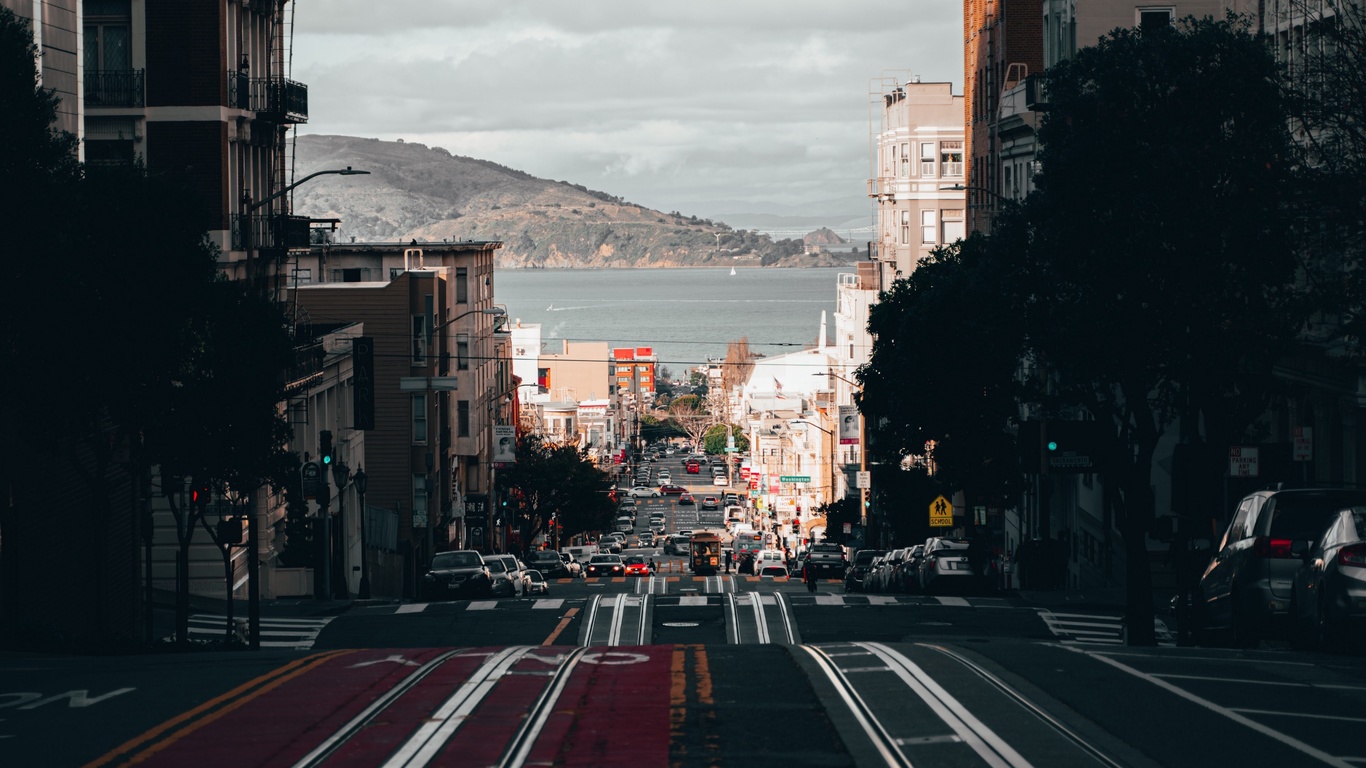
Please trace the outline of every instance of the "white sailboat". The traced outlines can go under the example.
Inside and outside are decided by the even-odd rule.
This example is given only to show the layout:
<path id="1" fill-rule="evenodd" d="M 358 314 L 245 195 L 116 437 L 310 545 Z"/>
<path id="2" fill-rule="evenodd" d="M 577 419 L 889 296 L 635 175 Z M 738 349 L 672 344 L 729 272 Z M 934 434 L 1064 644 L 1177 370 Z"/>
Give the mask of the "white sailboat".
<path id="1" fill-rule="evenodd" d="M 735 276 L 737 274 L 735 268 L 732 266 L 730 273 L 731 276 Z"/>

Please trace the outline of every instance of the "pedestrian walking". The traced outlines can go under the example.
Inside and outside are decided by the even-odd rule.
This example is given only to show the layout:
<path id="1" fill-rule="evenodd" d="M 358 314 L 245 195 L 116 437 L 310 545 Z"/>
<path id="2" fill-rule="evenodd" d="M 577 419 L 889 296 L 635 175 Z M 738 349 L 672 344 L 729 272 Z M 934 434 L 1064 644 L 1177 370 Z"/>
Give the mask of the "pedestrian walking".
<path id="1" fill-rule="evenodd" d="M 817 591 L 817 585 L 815 569 L 809 561 L 803 567 L 803 579 L 806 584 L 809 593 L 814 593 Z"/>

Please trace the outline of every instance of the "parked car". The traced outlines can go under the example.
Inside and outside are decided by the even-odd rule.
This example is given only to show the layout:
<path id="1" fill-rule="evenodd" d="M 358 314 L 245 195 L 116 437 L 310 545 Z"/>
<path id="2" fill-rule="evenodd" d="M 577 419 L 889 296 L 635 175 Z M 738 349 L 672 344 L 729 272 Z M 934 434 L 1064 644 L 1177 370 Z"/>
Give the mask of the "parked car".
<path id="1" fill-rule="evenodd" d="M 529 569 L 523 573 L 523 595 L 534 594 L 549 595 L 549 585 L 544 575 L 538 569 Z"/>
<path id="2" fill-rule="evenodd" d="M 526 564 L 528 568 L 538 570 L 547 578 L 564 578 L 570 575 L 567 566 L 558 552 L 551 550 L 537 550 L 530 553 L 527 558 Z"/>
<path id="3" fill-rule="evenodd" d="M 932 538 L 926 546 L 923 559 L 920 564 L 918 578 L 919 586 L 926 592 L 938 593 L 956 589 L 965 590 L 973 588 L 977 583 L 969 563 L 968 552 L 969 544 L 967 540 L 945 537 Z"/>
<path id="4" fill-rule="evenodd" d="M 845 592 L 856 591 L 864 591 L 864 582 L 872 566 L 874 560 L 886 552 L 882 550 L 865 549 L 858 551 L 846 573 L 844 587 Z"/>
<path id="5" fill-rule="evenodd" d="M 514 555 L 506 554 L 485 555 L 485 561 L 491 567 L 496 563 L 501 562 L 505 564 L 504 577 L 513 587 L 513 594 L 520 592 L 523 574 L 528 567 Z M 495 572 L 495 584 L 498 576 Z"/>
<path id="6" fill-rule="evenodd" d="M 576 558 L 576 557 L 568 552 L 561 552 L 560 556 L 569 577 L 574 578 L 582 576 L 582 565 Z"/>
<path id="7" fill-rule="evenodd" d="M 925 545 L 919 544 L 909 548 L 903 561 L 897 571 L 898 578 L 900 582 L 900 590 L 904 592 L 914 592 L 919 590 L 921 586 L 919 573 L 920 567 L 924 559 Z"/>
<path id="8" fill-rule="evenodd" d="M 625 567 L 620 555 L 614 554 L 599 554 L 593 556 L 588 563 L 586 571 L 588 577 L 619 576 L 624 574 Z"/>
<path id="9" fill-rule="evenodd" d="M 491 577 L 491 588 L 489 594 L 494 597 L 511 597 L 516 596 L 520 582 L 520 573 L 514 576 L 510 575 L 507 561 L 489 556 L 485 563 Z"/>
<path id="10" fill-rule="evenodd" d="M 666 536 L 663 548 L 664 554 L 679 555 L 686 555 L 689 550 L 689 539 L 687 536 L 675 535 Z"/>
<path id="11" fill-rule="evenodd" d="M 1341 510 L 1366 506 L 1366 490 L 1289 489 L 1257 491 L 1242 498 L 1215 554 L 1200 579 L 1194 606 L 1196 627 L 1201 640 L 1209 640 L 1218 635 L 1229 636 L 1237 646 L 1255 645 L 1262 637 L 1289 634 L 1294 580 L 1303 563 L 1294 551 L 1296 542 L 1316 541 Z M 1305 552 L 1310 547 L 1303 543 L 1298 548 Z"/>
<path id="12" fill-rule="evenodd" d="M 657 489 L 642 485 L 633 487 L 628 491 L 628 495 L 632 497 L 660 497 L 662 494 L 662 489 Z"/>
<path id="13" fill-rule="evenodd" d="M 897 567 L 902 561 L 906 548 L 897 548 L 888 551 L 877 559 L 876 563 L 870 574 L 870 591 L 877 592 L 890 592 L 894 590 L 894 574 Z"/>
<path id="14" fill-rule="evenodd" d="M 480 553 L 471 549 L 436 553 L 424 577 L 424 591 L 426 599 L 433 600 L 469 596 L 490 596 L 493 592 L 493 578 Z"/>
<path id="15" fill-rule="evenodd" d="M 1366 507 L 1353 507 L 1336 513 L 1316 541 L 1295 543 L 1291 548 L 1301 555 L 1302 564 L 1294 579 L 1292 593 L 1293 640 L 1297 646 L 1333 650 L 1343 647 L 1347 638 L 1358 638 L 1366 624 Z"/>

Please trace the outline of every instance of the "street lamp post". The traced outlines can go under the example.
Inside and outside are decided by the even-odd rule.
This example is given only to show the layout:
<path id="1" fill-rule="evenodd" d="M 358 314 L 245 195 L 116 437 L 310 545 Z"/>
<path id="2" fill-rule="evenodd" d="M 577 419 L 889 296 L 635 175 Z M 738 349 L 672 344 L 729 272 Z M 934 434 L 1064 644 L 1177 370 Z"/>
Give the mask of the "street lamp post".
<path id="1" fill-rule="evenodd" d="M 362 467 L 358 467 L 353 479 L 359 498 L 359 516 L 361 540 L 361 574 L 359 586 L 359 599 L 370 599 L 371 595 L 368 564 L 368 545 L 366 531 L 366 511 L 365 498 L 368 482 L 368 477 Z"/>
<path id="2" fill-rule="evenodd" d="M 859 455 L 860 473 L 867 473 L 866 422 L 861 408 L 859 414 Z M 824 375 L 844 382 L 848 384 L 861 394 L 862 386 L 858 383 L 837 374 L 832 371 L 825 373 L 813 373 L 812 375 L 820 376 Z M 860 489 L 860 524 L 866 532 L 867 518 L 867 509 L 864 496 L 864 489 Z"/>
<path id="3" fill-rule="evenodd" d="M 249 191 L 243 193 L 242 202 L 247 215 L 242 231 L 243 244 L 246 255 L 248 285 L 254 285 L 255 279 L 253 258 L 254 232 L 254 215 L 256 211 L 316 177 L 324 175 L 368 175 L 370 171 L 356 170 L 348 166 L 343 169 L 331 169 L 318 171 L 306 176 L 259 201 L 253 201 Z"/>
<path id="4" fill-rule="evenodd" d="M 329 557 L 335 558 L 339 556 L 344 549 L 345 535 L 344 490 L 350 478 L 350 470 L 344 462 L 337 462 L 332 465 L 332 473 L 337 495 L 338 515 L 339 520 L 334 537 L 342 540 L 343 545 L 333 546 L 336 542 L 329 542 Z M 334 579 L 339 579 L 344 586 L 346 579 L 340 567 L 334 567 L 329 570 L 334 574 Z M 344 594 L 349 593 L 349 588 L 340 590 L 334 588 L 329 590 L 334 595 L 339 593 Z M 336 555 L 330 554 L 336 551 Z M 337 587 L 334 583 L 331 587 Z"/>

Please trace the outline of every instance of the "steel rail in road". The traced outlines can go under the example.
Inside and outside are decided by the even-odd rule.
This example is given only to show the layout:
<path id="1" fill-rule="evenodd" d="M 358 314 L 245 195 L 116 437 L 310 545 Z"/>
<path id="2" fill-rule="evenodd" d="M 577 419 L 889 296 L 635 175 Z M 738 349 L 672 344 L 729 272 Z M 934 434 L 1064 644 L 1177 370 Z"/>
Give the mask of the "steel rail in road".
<path id="1" fill-rule="evenodd" d="M 972 750 L 985 764 L 994 768 L 1026 768 L 1032 764 L 986 725 L 909 658 L 883 644 L 859 642 L 834 646 L 858 650 L 832 653 L 825 646 L 799 646 L 810 655 L 868 738 L 878 755 L 888 766 L 911 766 L 913 762 L 903 747 L 908 744 L 925 745 L 948 742 L 961 744 Z M 893 735 L 892 727 L 878 716 L 860 690 L 862 684 L 884 701 L 886 697 L 886 673 L 896 677 L 920 699 L 952 732 L 951 736 L 936 737 L 900 738 Z M 880 665 L 843 667 L 836 657 L 874 658 Z M 850 678 L 851 673 L 857 673 L 858 685 Z"/>
<path id="2" fill-rule="evenodd" d="M 533 650 L 535 646 L 512 646 L 494 654 L 439 707 L 395 752 L 384 764 L 384 768 L 415 768 L 431 762 L 461 726 L 466 722 L 477 705 L 492 691 L 498 680 L 506 675 L 516 663 Z"/>
<path id="3" fill-rule="evenodd" d="M 413 672 L 363 710 L 296 763 L 293 768 L 311 768 L 322 764 L 339 748 L 362 731 L 378 715 L 448 660 L 457 655 L 460 651 L 449 651 L 432 659 Z"/>
<path id="4" fill-rule="evenodd" d="M 960 663 L 1051 728 L 1061 736 L 1102 765 L 1112 768 L 1122 768 L 1122 764 L 1109 757 L 1106 753 L 1083 738 L 1004 681 L 974 662 L 957 653 L 942 646 L 924 643 L 918 645 L 938 652 Z"/>
<path id="5" fill-rule="evenodd" d="M 500 768 L 519 768 L 525 764 L 529 755 L 559 699 L 575 667 L 586 652 L 587 648 L 577 648 L 570 653 L 568 657 L 554 672 L 550 683 L 528 713 L 521 726 L 510 743 L 501 760 L 496 764 Z"/>

